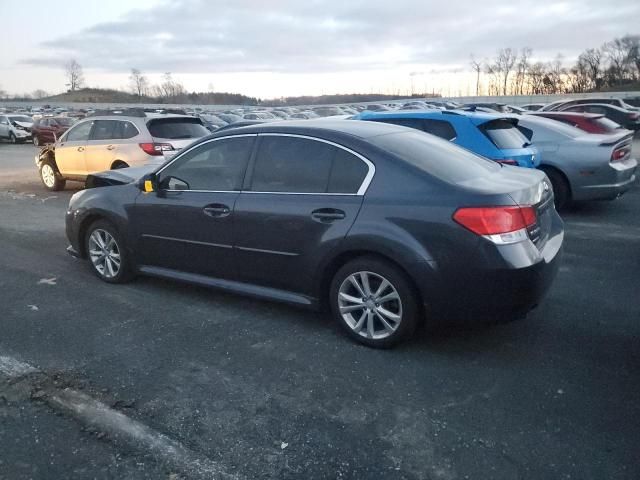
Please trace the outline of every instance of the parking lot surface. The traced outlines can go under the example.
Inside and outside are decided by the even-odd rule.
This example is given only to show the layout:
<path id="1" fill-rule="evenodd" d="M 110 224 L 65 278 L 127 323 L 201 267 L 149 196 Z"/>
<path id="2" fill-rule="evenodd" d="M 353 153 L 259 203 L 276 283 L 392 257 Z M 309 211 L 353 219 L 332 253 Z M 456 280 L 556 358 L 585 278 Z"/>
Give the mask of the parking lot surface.
<path id="1" fill-rule="evenodd" d="M 188 478 L 200 475 L 199 460 L 221 468 L 217 477 L 256 478 L 514 479 L 525 478 L 635 479 L 639 477 L 640 359 L 640 189 L 637 185 L 619 200 L 578 205 L 564 214 L 566 237 L 563 265 L 547 299 L 525 320 L 503 325 L 423 329 L 411 342 L 391 351 L 372 350 L 352 343 L 324 315 L 191 286 L 141 277 L 128 285 L 108 285 L 95 278 L 86 264 L 65 254 L 64 212 L 77 184 L 69 183 L 64 192 L 48 193 L 40 183 L 33 161 L 36 150 L 32 145 L 0 145 L 0 357 L 30 364 L 38 373 L 12 376 L 0 369 L 0 479 L 45 478 Z M 191 453 L 182 462 L 140 438 L 132 440 L 56 406 L 56 393 L 66 389 L 82 394 Z"/>

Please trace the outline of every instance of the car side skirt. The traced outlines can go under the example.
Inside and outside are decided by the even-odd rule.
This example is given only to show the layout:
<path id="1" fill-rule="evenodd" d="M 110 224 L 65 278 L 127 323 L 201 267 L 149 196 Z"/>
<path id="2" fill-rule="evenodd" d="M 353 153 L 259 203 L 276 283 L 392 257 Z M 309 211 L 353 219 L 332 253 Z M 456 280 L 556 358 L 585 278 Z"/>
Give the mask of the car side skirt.
<path id="1" fill-rule="evenodd" d="M 142 265 L 138 267 L 138 272 L 141 274 L 189 283 L 218 289 L 234 293 L 281 302 L 292 304 L 311 309 L 315 309 L 319 308 L 319 302 L 314 298 L 300 294 L 278 289 L 230 280 L 210 277 L 203 275 L 190 273 L 159 267 Z"/>

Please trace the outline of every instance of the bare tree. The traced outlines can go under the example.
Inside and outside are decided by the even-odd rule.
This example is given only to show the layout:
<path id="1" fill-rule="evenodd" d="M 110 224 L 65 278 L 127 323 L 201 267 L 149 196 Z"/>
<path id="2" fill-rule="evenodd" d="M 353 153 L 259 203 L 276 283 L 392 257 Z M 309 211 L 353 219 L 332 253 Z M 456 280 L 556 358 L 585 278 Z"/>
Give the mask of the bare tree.
<path id="1" fill-rule="evenodd" d="M 598 89 L 601 87 L 602 83 L 601 73 L 602 67 L 602 50 L 592 48 L 586 50 L 579 56 L 578 61 L 582 61 L 586 65 L 591 84 L 591 88 Z"/>
<path id="2" fill-rule="evenodd" d="M 133 93 L 140 97 L 146 95 L 148 87 L 148 81 L 146 77 L 142 74 L 140 70 L 133 68 L 129 77 L 131 90 L 133 91 Z"/>
<path id="3" fill-rule="evenodd" d="M 480 75 L 482 70 L 483 64 L 483 62 L 476 59 L 472 53 L 471 57 L 470 62 L 472 69 L 476 74 L 476 96 L 480 96 Z"/>
<path id="4" fill-rule="evenodd" d="M 68 84 L 70 91 L 74 91 L 81 87 L 84 82 L 83 70 L 80 64 L 74 59 L 71 59 L 64 67 L 66 76 Z"/>
<path id="5" fill-rule="evenodd" d="M 485 61 L 484 71 L 489 77 L 489 82 L 488 91 L 489 95 L 500 95 L 500 86 L 499 88 L 500 80 L 500 73 L 499 66 L 495 64 L 491 64 Z"/>
<path id="6" fill-rule="evenodd" d="M 532 49 L 529 47 L 524 47 L 521 51 L 520 58 L 516 65 L 515 94 L 522 95 L 524 92 L 524 87 L 529 67 L 529 61 L 532 55 Z"/>
<path id="7" fill-rule="evenodd" d="M 32 97 L 35 99 L 41 99 L 46 97 L 49 96 L 48 92 L 45 91 L 41 89 L 37 89 L 32 92 Z"/>
<path id="8" fill-rule="evenodd" d="M 4 91 L 0 85 L 0 99 L 5 98 L 7 94 L 5 90 Z"/>
<path id="9" fill-rule="evenodd" d="M 508 78 L 517 60 L 517 51 L 513 49 L 509 48 L 499 49 L 495 62 L 495 66 L 497 71 L 502 75 L 503 83 L 503 87 L 502 94 L 507 95 Z"/>

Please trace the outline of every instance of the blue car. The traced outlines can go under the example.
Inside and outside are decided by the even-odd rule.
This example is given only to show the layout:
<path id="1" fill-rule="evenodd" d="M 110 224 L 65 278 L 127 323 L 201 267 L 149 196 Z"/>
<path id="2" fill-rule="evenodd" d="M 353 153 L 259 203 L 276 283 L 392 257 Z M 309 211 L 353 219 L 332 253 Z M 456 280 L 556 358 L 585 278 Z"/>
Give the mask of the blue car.
<path id="1" fill-rule="evenodd" d="M 500 163 L 530 168 L 536 168 L 540 163 L 540 156 L 536 148 L 531 145 L 529 141 L 517 128 L 518 119 L 493 114 L 455 110 L 437 111 L 414 111 L 382 112 L 373 112 L 365 111 L 353 117 L 353 119 L 389 123 L 417 129 L 437 136 L 450 141 L 475 153 Z"/>

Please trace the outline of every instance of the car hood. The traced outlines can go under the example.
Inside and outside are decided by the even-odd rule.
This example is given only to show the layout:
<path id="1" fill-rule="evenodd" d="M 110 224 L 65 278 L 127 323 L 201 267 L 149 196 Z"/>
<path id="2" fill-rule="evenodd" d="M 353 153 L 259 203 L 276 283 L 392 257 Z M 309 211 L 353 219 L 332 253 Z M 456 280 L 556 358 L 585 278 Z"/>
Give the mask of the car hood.
<path id="1" fill-rule="evenodd" d="M 13 121 L 14 124 L 27 128 L 31 128 L 33 125 L 33 123 L 31 122 Z"/>
<path id="2" fill-rule="evenodd" d="M 136 182 L 144 176 L 157 170 L 161 164 L 159 163 L 150 163 L 140 167 L 134 167 L 124 168 L 93 173 L 87 176 L 86 183 L 86 188 L 93 188 L 105 186 L 123 185 Z"/>

